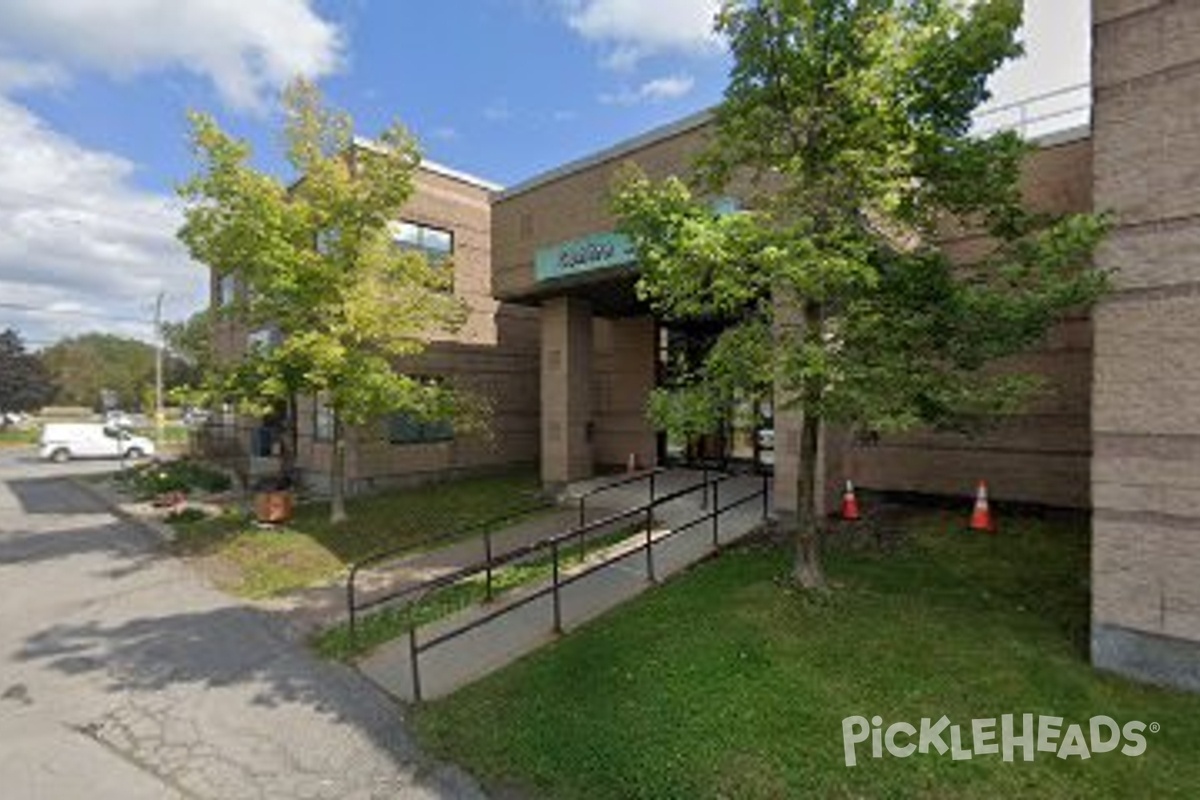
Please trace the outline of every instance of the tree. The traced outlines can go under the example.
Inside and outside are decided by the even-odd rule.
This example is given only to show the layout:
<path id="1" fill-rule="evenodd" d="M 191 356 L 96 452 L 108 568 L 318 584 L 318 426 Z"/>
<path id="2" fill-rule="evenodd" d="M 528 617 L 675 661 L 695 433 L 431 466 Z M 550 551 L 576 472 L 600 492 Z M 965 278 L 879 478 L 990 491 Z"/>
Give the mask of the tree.
<path id="1" fill-rule="evenodd" d="M 102 403 L 102 392 L 112 392 L 121 408 L 141 407 L 144 396 L 154 388 L 155 348 L 145 342 L 112 334 L 93 332 L 63 339 L 43 351 L 42 358 L 59 388 L 55 400 L 63 404 L 99 408 Z"/>
<path id="2" fill-rule="evenodd" d="M 212 338 L 212 309 L 202 309 L 181 322 L 164 321 L 161 326 L 161 334 L 169 357 L 165 368 L 167 385 L 174 387 L 177 395 L 182 396 L 201 391 L 205 378 L 215 367 L 216 361 Z"/>
<path id="3" fill-rule="evenodd" d="M 263 334 L 264 341 L 216 371 L 210 384 L 217 394 L 238 400 L 244 409 L 263 413 L 294 404 L 298 394 L 321 397 L 335 411 L 331 517 L 335 522 L 344 519 L 345 426 L 364 424 L 388 412 L 401 411 L 427 421 L 459 416 L 469 404 L 452 389 L 396 369 L 397 360 L 421 354 L 432 338 L 458 329 L 465 319 L 465 308 L 452 292 L 452 266 L 446 262 L 432 263 L 421 254 L 395 246 L 390 228 L 412 191 L 413 174 L 421 159 L 415 142 L 399 123 L 389 127 L 370 148 L 356 145 L 349 116 L 325 108 L 315 85 L 299 80 L 284 93 L 286 156 L 298 179 L 290 186 L 249 166 L 250 148 L 222 131 L 212 117 L 190 114 L 192 145 L 200 164 L 199 172 L 179 189 L 187 204 L 185 223 L 179 234 L 193 256 L 222 276 L 235 275 L 244 288 L 233 304 L 214 313 L 232 318 Z"/>
<path id="4" fill-rule="evenodd" d="M 55 387 L 47 370 L 38 356 L 26 352 L 24 343 L 16 330 L 9 328 L 0 333 L 0 427 L 5 427 L 8 422 L 7 413 L 36 411 L 52 399 Z"/>
<path id="5" fill-rule="evenodd" d="M 806 587 L 823 586 L 820 521 L 816 517 L 816 462 L 822 425 L 832 422 L 881 433 L 925 426 L 967 428 L 992 416 L 1015 411 L 1037 386 L 1033 377 L 992 368 L 993 360 L 1027 349 L 1068 311 L 1089 305 L 1106 288 L 1106 276 L 1086 267 L 1107 223 L 1093 215 L 1048 216 L 1024 209 L 1019 188 L 1020 165 L 1029 148 L 1013 133 L 971 137 L 972 111 L 987 99 L 986 78 L 1019 50 L 1020 0 L 761 0 L 726 3 L 716 22 L 732 48 L 734 65 L 711 140 L 688 178 L 653 183 L 635 169 L 621 176 L 613 203 L 623 230 L 632 235 L 643 266 L 639 292 L 666 318 L 724 320 L 729 324 L 692 382 L 724 397 L 731 386 L 773 383 L 782 406 L 802 413 L 798 514 L 794 521 L 795 579 Z M 955 265 L 937 242 L 953 225 L 989 236 L 978 257 Z M 711 199 L 739 196 L 740 212 L 718 215 Z"/>

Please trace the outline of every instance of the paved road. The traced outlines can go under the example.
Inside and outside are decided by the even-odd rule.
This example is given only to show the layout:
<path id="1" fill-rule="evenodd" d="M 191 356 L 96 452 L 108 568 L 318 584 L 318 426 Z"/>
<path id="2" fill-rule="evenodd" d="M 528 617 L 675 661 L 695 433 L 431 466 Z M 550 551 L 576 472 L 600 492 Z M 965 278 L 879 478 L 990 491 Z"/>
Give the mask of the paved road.
<path id="1" fill-rule="evenodd" d="M 144 798 L 440 798 L 481 796 L 467 780 L 454 771 L 432 767 L 420 756 L 405 730 L 400 710 L 353 671 L 313 660 L 274 618 L 243 607 L 211 589 L 179 563 L 154 555 L 154 541 L 139 527 L 113 517 L 89 495 L 64 478 L 64 474 L 111 469 L 112 465 L 42 465 L 9 451 L 0 451 L 0 795 L 7 800 L 140 800 Z"/>

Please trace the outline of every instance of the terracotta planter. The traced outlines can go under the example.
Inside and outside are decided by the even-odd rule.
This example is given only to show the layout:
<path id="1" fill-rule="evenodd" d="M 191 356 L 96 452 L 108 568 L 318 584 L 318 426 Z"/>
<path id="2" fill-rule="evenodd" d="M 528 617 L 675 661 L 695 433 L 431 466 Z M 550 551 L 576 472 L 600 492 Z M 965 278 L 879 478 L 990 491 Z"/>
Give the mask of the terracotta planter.
<path id="1" fill-rule="evenodd" d="M 256 494 L 255 499 L 255 514 L 258 521 L 263 523 L 276 524 L 286 522 L 292 517 L 294 505 L 294 497 L 290 491 L 267 491 Z"/>

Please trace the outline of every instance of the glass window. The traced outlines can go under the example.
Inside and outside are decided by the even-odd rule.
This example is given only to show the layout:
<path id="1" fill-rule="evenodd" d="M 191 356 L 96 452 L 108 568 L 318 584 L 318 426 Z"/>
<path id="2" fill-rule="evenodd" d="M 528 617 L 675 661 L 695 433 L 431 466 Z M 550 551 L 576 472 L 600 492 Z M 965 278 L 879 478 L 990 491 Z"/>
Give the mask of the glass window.
<path id="1" fill-rule="evenodd" d="M 218 284 L 218 306 L 223 307 L 228 306 L 234 302 L 236 295 L 236 276 L 232 273 L 228 273 L 219 277 Z"/>
<path id="2" fill-rule="evenodd" d="M 416 250 L 423 252 L 432 259 L 439 259 L 452 255 L 454 248 L 454 237 L 451 231 L 408 221 L 400 221 L 392 224 L 393 239 L 400 248 Z"/>
<path id="3" fill-rule="evenodd" d="M 328 404 L 328 399 L 326 395 L 322 394 L 314 398 L 313 437 L 315 441 L 324 442 L 332 441 L 334 437 L 335 412 Z"/>
<path id="4" fill-rule="evenodd" d="M 396 412 L 389 416 L 387 422 L 388 441 L 393 444 L 413 444 L 448 441 L 454 438 L 453 424 L 448 421 L 424 421 L 403 412 Z"/>

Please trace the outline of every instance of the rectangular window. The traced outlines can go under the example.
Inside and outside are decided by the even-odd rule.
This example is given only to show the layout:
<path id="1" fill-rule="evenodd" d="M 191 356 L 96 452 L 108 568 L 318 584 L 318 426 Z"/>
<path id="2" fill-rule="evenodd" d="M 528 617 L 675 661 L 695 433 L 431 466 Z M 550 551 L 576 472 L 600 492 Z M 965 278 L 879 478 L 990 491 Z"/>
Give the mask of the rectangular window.
<path id="1" fill-rule="evenodd" d="M 393 241 L 401 248 L 423 252 L 432 261 L 439 261 L 453 254 L 454 248 L 454 237 L 452 231 L 408 221 L 400 221 L 392 224 Z"/>
<path id="2" fill-rule="evenodd" d="M 328 400 L 326 395 L 322 394 L 314 397 L 313 430 L 314 441 L 323 442 L 332 442 L 334 437 L 335 411 L 327 404 Z"/>
<path id="3" fill-rule="evenodd" d="M 448 421 L 424 421 L 403 412 L 397 412 L 390 415 L 387 420 L 387 427 L 388 439 L 391 444 L 413 444 L 449 441 L 454 438 L 453 424 Z"/>
<path id="4" fill-rule="evenodd" d="M 219 277 L 217 286 L 218 302 L 218 307 L 226 307 L 232 304 L 236 297 L 236 275 L 232 273 L 228 273 Z"/>

